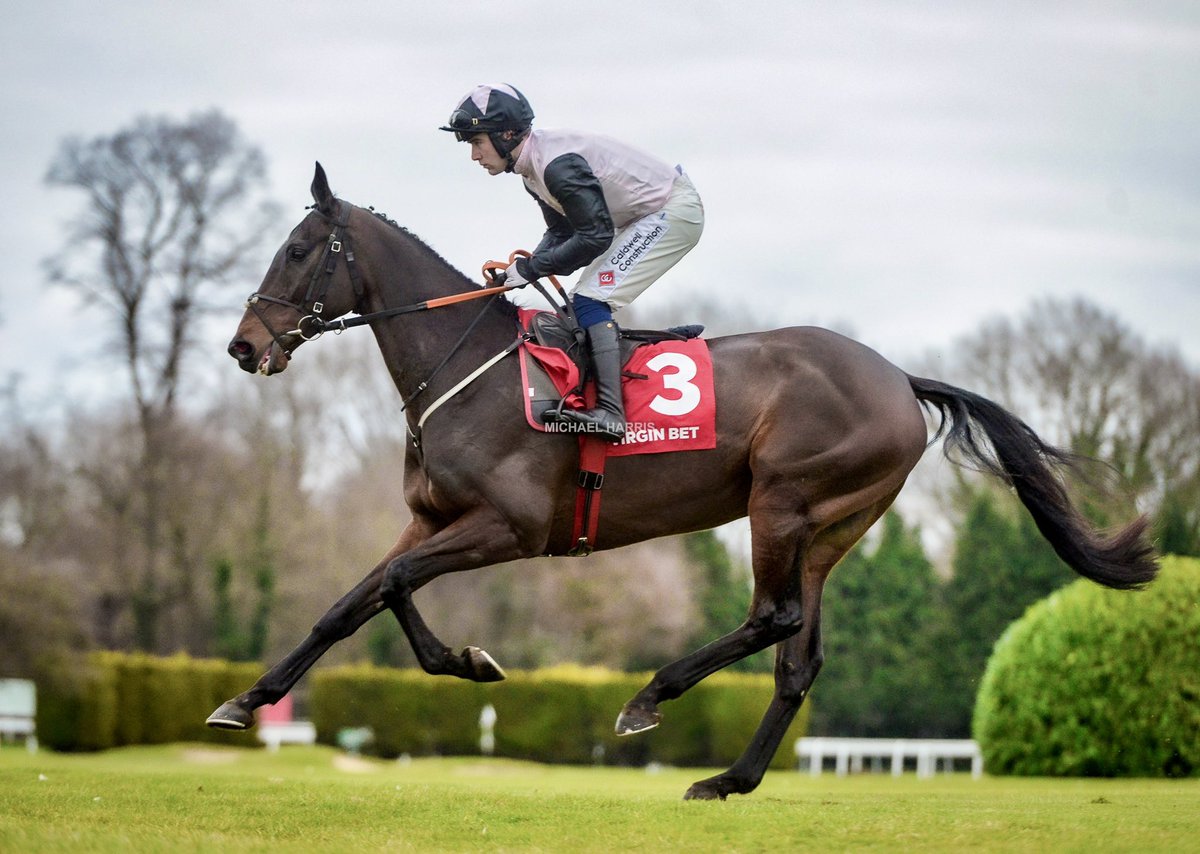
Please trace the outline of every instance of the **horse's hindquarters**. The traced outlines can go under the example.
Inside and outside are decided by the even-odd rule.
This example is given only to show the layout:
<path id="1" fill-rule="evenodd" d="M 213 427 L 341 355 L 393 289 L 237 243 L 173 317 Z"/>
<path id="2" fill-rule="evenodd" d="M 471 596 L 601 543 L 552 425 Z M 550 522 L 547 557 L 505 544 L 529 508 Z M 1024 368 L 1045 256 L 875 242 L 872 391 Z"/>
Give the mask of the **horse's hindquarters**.
<path id="1" fill-rule="evenodd" d="M 754 501 L 767 502 L 790 514 L 805 514 L 819 527 L 861 510 L 898 491 L 925 449 L 926 423 L 904 373 L 871 350 L 841 336 L 820 329 L 798 328 L 711 340 L 715 378 L 718 445 L 712 450 L 614 458 L 607 462 L 599 541 L 606 548 L 670 534 L 714 527 L 747 515 Z"/>

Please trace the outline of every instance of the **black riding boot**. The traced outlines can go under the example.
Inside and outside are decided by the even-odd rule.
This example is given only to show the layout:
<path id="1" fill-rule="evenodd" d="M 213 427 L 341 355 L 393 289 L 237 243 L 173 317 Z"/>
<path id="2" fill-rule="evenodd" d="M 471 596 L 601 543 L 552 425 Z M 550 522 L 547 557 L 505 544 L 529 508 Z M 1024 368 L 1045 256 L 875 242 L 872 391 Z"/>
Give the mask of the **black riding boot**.
<path id="1" fill-rule="evenodd" d="M 621 384 L 621 362 L 618 330 L 614 321 L 607 321 L 588 327 L 587 335 L 596 385 L 597 408 L 585 411 L 564 409 L 561 413 L 561 420 L 582 425 L 579 431 L 596 435 L 614 442 L 620 442 L 625 436 L 625 420 Z"/>

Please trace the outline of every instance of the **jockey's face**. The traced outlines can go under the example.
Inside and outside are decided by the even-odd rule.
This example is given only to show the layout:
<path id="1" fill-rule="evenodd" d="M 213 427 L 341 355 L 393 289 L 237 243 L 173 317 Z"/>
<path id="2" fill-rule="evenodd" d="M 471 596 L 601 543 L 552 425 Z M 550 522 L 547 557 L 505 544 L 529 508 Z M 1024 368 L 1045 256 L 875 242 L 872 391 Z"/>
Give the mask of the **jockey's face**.
<path id="1" fill-rule="evenodd" d="M 497 175 L 506 171 L 507 165 L 506 159 L 497 152 L 488 134 L 481 133 L 472 137 L 469 141 L 472 160 L 479 163 L 491 175 Z"/>

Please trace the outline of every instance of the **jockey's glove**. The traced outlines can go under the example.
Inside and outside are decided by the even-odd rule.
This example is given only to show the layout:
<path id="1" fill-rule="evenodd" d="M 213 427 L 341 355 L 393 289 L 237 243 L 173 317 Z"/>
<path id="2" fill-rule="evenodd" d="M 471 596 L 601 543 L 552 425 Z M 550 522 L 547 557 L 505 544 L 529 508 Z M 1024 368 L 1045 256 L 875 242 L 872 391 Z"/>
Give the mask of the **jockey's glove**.
<path id="1" fill-rule="evenodd" d="M 533 281 L 536 277 L 529 274 L 528 266 L 529 264 L 529 259 L 523 256 L 517 258 L 515 262 L 507 267 L 505 271 L 505 285 L 512 287 L 522 287 Z"/>

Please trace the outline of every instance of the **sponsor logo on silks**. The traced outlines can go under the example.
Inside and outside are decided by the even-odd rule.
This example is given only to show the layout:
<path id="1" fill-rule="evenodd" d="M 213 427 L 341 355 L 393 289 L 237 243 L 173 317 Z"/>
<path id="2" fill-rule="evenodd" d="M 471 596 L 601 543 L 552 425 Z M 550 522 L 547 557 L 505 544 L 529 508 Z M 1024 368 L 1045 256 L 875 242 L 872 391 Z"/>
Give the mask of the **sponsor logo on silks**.
<path id="1" fill-rule="evenodd" d="M 613 269 L 600 273 L 599 288 L 612 288 L 619 284 L 638 262 L 669 230 L 670 225 L 664 214 L 656 217 L 649 217 L 639 222 L 632 232 L 609 256 L 607 260 Z M 605 281 L 605 272 L 613 275 L 611 284 Z"/>
<path id="2" fill-rule="evenodd" d="M 596 274 L 596 290 L 600 291 L 600 296 L 607 296 L 617 289 L 617 273 L 611 270 L 602 270 Z"/>

